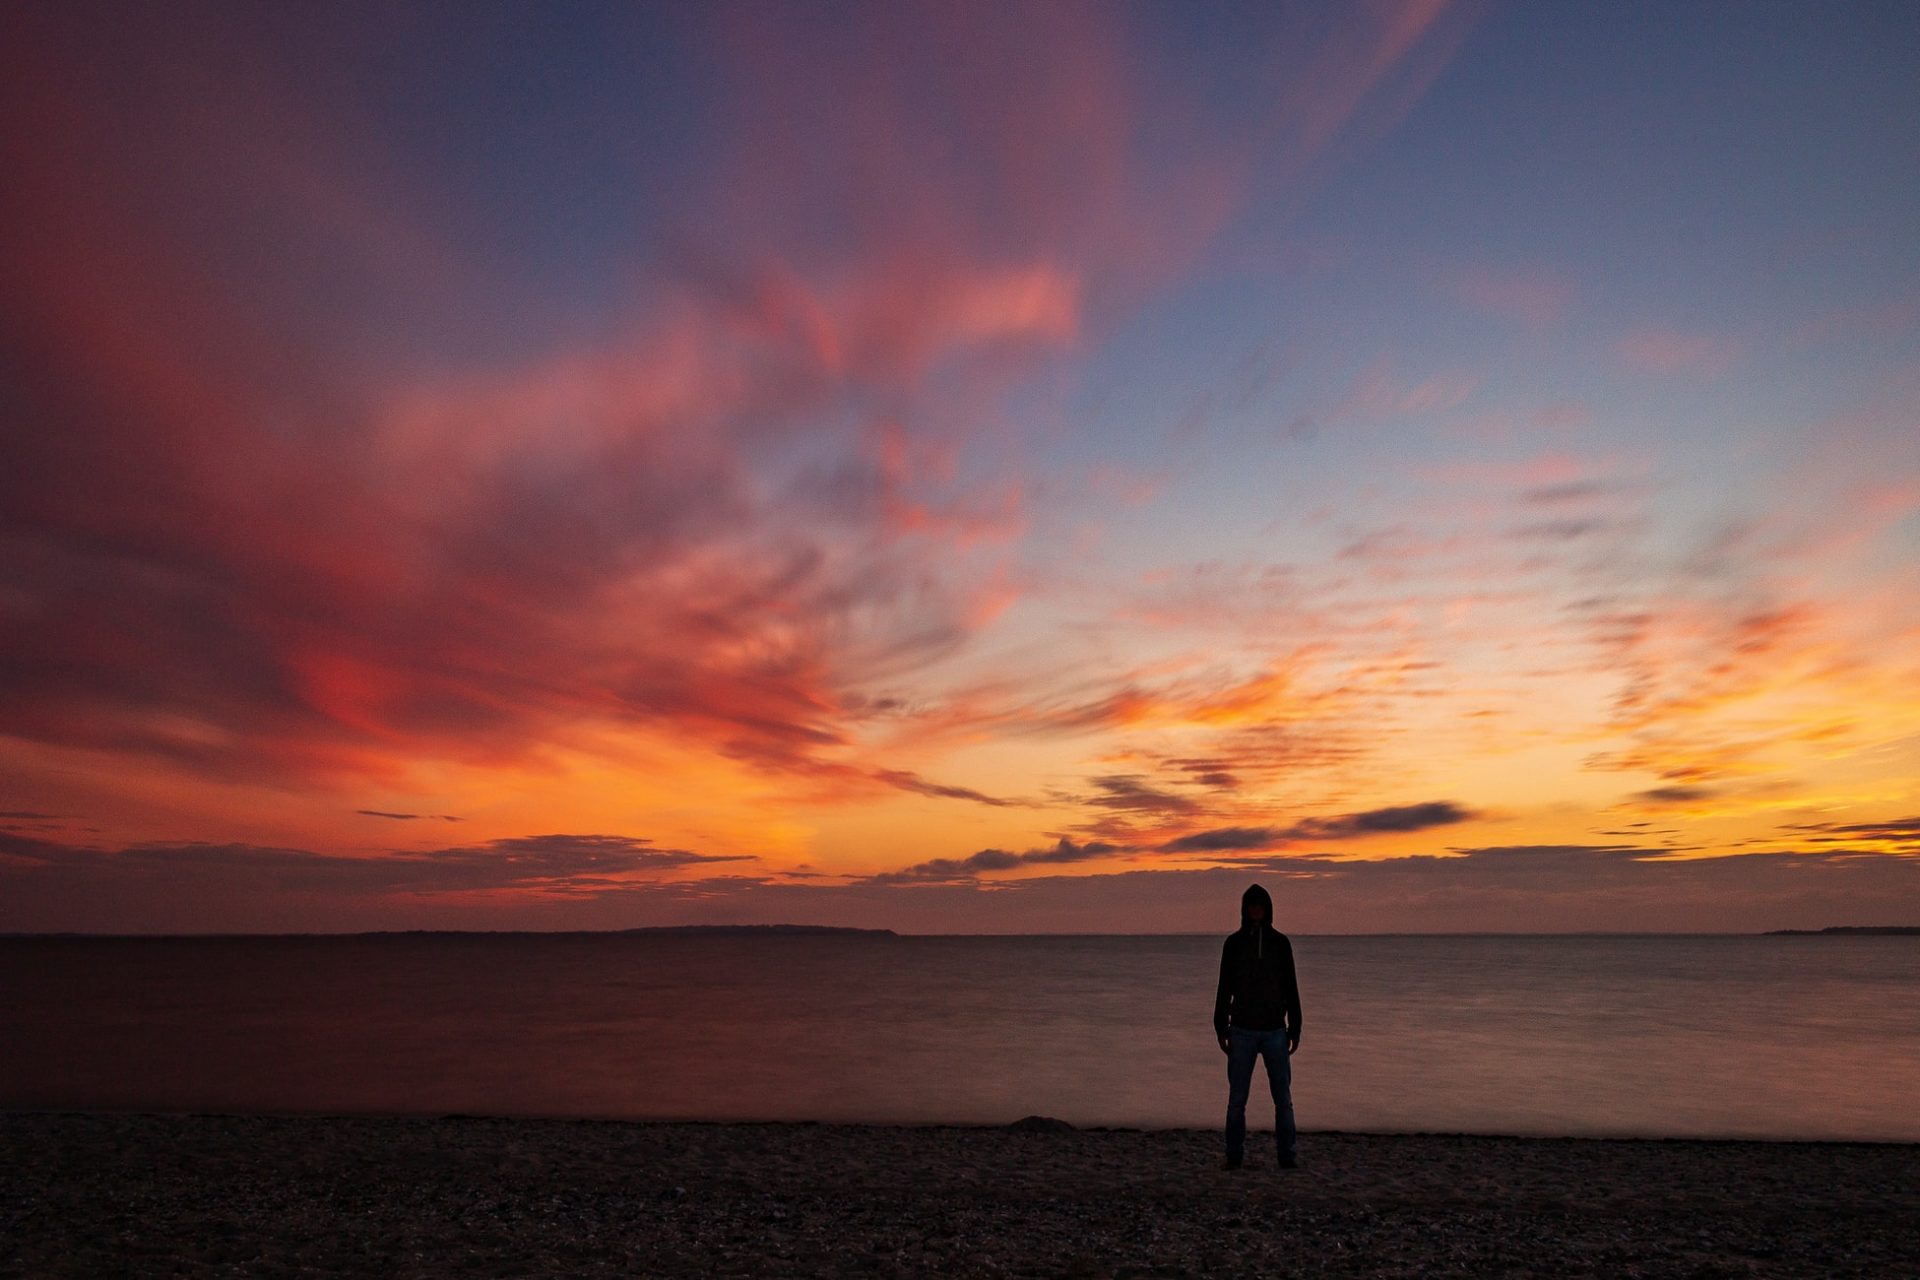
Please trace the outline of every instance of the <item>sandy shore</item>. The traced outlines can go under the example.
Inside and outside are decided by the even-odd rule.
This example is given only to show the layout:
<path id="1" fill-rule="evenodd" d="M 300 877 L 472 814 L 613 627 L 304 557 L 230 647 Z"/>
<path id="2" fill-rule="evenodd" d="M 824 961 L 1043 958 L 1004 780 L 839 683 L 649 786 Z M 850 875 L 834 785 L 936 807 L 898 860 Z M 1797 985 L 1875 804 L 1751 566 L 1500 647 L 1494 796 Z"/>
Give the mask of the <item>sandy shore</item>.
<path id="1" fill-rule="evenodd" d="M 1013 1276 L 1883 1276 L 1920 1274 L 1920 1145 L 1510 1139 L 1448 1135 L 1303 1134 L 1300 1170 L 1280 1171 L 1256 1133 L 1246 1169 L 1221 1171 L 1216 1132 L 510 1120 L 0 1113 L 0 1273 L 10 1276 L 221 1275 L 293 1276 L 912 1275 Z"/>

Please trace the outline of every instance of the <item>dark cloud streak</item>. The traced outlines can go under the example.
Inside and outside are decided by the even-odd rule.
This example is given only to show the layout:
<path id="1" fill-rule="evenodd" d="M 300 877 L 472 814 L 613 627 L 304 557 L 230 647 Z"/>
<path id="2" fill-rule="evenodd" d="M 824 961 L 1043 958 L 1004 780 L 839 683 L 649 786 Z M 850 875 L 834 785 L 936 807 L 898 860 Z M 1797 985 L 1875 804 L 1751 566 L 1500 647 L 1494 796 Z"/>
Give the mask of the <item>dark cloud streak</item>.
<path id="1" fill-rule="evenodd" d="M 226 893 L 303 893 L 347 897 L 394 894 L 435 894 L 506 890 L 585 892 L 630 886 L 632 878 L 707 864 L 748 860 L 745 855 L 706 855 L 682 849 L 656 847 L 646 838 L 598 834 L 554 834 L 500 839 L 421 852 L 392 851 L 364 858 L 324 854 L 299 849 L 234 843 L 141 843 L 110 850 L 15 836 L 0 836 L 0 854 L 9 859 L 9 874 L 24 889 L 38 876 L 72 884 L 182 886 L 213 881 Z"/>
<path id="2" fill-rule="evenodd" d="M 886 872 L 862 878 L 861 883 L 881 885 L 926 882 L 962 882 L 976 880 L 981 872 L 1010 870 L 1023 865 L 1073 863 L 1130 851 L 1123 846 L 1101 841 L 1077 843 L 1063 836 L 1053 845 L 1016 853 L 994 848 L 984 849 L 966 857 L 933 859 L 892 872 Z"/>
<path id="3" fill-rule="evenodd" d="M 1306 820 L 1287 826 L 1230 826 L 1195 832 L 1154 845 L 1098 840 L 1077 844 L 1063 836 L 1055 846 L 1015 854 L 997 849 L 984 849 L 964 859 L 935 859 L 867 878 L 870 883 L 901 883 L 934 880 L 952 881 L 974 878 L 983 872 L 1003 871 L 1034 863 L 1075 862 L 1114 855 L 1228 853 L 1266 849 L 1309 840 L 1349 840 L 1380 834 L 1413 832 L 1466 821 L 1475 815 L 1471 810 L 1447 800 Z M 1140 783 L 1137 778 L 1117 775 L 1094 779 L 1120 807 L 1167 812 L 1166 795 Z M 1182 806 L 1171 810 L 1182 814 L 1192 810 L 1181 798 Z"/>
<path id="4" fill-rule="evenodd" d="M 1305 842 L 1348 840 L 1383 834 L 1409 833 L 1462 822 L 1477 816 L 1472 811 L 1449 800 L 1377 809 L 1324 818 L 1311 818 L 1286 826 L 1234 826 L 1202 831 L 1179 837 L 1157 847 L 1168 853 L 1220 852 L 1254 850 Z"/>

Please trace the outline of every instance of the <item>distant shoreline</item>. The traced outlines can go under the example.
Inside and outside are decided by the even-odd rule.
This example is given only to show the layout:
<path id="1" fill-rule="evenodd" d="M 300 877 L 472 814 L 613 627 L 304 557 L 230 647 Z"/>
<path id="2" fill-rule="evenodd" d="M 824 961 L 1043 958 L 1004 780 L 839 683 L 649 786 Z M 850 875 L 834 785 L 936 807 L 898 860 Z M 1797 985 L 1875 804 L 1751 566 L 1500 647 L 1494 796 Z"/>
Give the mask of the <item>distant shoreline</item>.
<path id="1" fill-rule="evenodd" d="M 774 924 L 708 924 L 645 926 L 617 929 L 552 930 L 536 929 L 431 929 L 340 931 L 140 933 L 73 931 L 0 931 L 0 942 L 32 940 L 210 940 L 480 938 L 604 938 L 632 936 L 826 936 L 836 937 L 1005 939 L 1174 938 L 1223 936 L 1229 929 L 1175 933 L 1003 933 L 903 934 L 893 929 L 778 923 Z M 1920 925 L 1904 926 L 1832 926 L 1820 929 L 1783 929 L 1758 932 L 1567 931 L 1544 933 L 1516 932 L 1444 932 L 1312 933 L 1288 931 L 1293 938 L 1698 938 L 1861 936 L 1920 936 Z"/>
<path id="2" fill-rule="evenodd" d="M 1788 929 L 1767 931 L 1763 936 L 1920 936 L 1920 926 L 1832 926 L 1816 930 Z"/>

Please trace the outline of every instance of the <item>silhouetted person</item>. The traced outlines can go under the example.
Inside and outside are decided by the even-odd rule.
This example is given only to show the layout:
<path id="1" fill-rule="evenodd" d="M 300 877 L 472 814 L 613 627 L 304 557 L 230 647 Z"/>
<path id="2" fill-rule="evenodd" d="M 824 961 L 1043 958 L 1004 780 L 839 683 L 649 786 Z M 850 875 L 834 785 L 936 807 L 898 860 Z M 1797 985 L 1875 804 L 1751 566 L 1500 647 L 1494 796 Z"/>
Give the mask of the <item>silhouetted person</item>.
<path id="1" fill-rule="evenodd" d="M 1301 1006 L 1290 941 L 1272 927 L 1272 902 L 1266 890 L 1256 883 L 1247 889 L 1241 902 L 1241 927 L 1224 943 L 1213 1019 L 1218 1043 L 1228 1060 L 1229 1096 L 1226 1123 L 1226 1169 L 1239 1168 L 1243 1162 L 1246 1127 L 1245 1113 L 1256 1058 L 1264 1058 L 1276 1113 L 1275 1135 L 1280 1168 L 1297 1167 L 1296 1136 L 1290 1093 L 1290 1057 L 1300 1042 Z"/>

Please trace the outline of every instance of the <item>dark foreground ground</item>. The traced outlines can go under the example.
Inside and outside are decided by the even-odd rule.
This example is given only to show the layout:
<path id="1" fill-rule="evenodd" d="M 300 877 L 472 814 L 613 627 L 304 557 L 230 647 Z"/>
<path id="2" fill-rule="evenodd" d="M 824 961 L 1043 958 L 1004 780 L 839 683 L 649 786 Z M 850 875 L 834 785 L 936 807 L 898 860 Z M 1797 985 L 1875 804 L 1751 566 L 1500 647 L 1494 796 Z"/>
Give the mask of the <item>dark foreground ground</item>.
<path id="1" fill-rule="evenodd" d="M 1302 1135 L 1302 1169 L 1276 1170 L 1269 1145 L 1252 1143 L 1247 1169 L 1221 1172 L 1216 1133 L 507 1120 L 0 1113 L 0 1273 L 9 1276 L 898 1276 L 1920 1276 L 1920 1145 L 1557 1140 L 1447 1136 Z"/>

